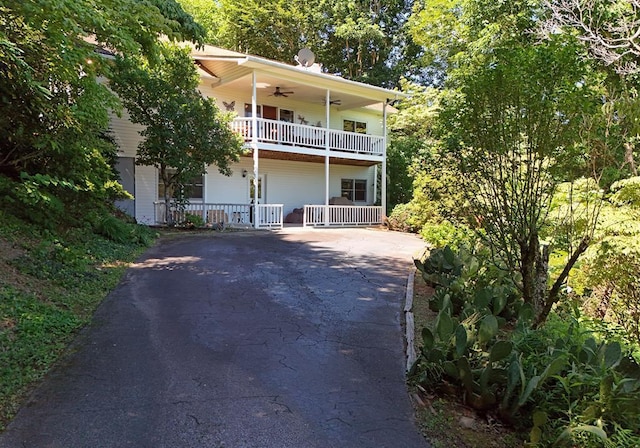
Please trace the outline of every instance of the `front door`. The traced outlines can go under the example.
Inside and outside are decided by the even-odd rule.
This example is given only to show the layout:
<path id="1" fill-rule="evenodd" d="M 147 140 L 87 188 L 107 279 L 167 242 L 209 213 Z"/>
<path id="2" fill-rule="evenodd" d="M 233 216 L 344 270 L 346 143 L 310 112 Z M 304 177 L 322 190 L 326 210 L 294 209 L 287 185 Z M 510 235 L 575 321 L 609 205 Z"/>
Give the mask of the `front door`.
<path id="1" fill-rule="evenodd" d="M 264 204 L 266 201 L 266 187 L 264 179 L 264 175 L 259 175 L 258 182 L 258 190 L 257 199 L 254 190 L 254 175 L 248 176 L 249 186 L 248 184 L 249 199 L 250 204 Z"/>
<path id="2" fill-rule="evenodd" d="M 265 105 L 263 105 L 262 110 L 262 117 L 266 119 L 277 120 L 278 118 L 278 110 L 276 107 Z"/>

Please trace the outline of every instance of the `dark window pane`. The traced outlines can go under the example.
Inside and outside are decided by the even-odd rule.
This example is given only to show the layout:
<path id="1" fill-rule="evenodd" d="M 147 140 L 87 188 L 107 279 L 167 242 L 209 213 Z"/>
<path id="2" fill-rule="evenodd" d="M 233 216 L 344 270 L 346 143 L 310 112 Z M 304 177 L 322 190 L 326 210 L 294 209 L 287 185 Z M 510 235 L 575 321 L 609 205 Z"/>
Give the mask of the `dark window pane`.
<path id="1" fill-rule="evenodd" d="M 201 175 L 193 178 L 187 183 L 180 187 L 176 185 L 176 188 L 182 188 L 186 196 L 191 199 L 203 199 L 203 176 Z M 162 180 L 158 171 L 158 199 L 164 199 L 164 195 L 165 191 L 164 184 Z M 174 174 L 176 170 L 170 169 L 167 171 L 171 174 Z"/>
<path id="2" fill-rule="evenodd" d="M 355 130 L 355 122 L 351 120 L 344 120 L 343 123 L 343 130 L 349 132 L 354 132 Z"/>
<path id="3" fill-rule="evenodd" d="M 355 125 L 355 132 L 357 133 L 366 134 L 367 132 L 367 127 L 366 123 L 360 122 L 356 122 Z"/>
<path id="4" fill-rule="evenodd" d="M 289 123 L 293 123 L 294 121 L 294 113 L 292 110 L 280 109 L 279 113 L 280 115 L 280 121 L 288 122 Z"/>
<path id="5" fill-rule="evenodd" d="M 355 201 L 359 201 L 363 202 L 366 201 L 366 180 L 355 180 L 355 184 L 354 193 Z"/>

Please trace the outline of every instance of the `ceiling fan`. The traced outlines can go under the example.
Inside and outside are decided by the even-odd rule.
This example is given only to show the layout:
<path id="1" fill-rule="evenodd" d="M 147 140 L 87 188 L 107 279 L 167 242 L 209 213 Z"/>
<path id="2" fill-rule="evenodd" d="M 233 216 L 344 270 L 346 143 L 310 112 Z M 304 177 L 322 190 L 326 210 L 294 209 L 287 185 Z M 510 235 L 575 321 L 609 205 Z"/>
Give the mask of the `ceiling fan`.
<path id="1" fill-rule="evenodd" d="M 293 94 L 295 92 L 291 91 L 281 91 L 281 88 L 278 86 L 276 86 L 275 91 L 269 96 L 284 97 L 288 97 L 289 94 Z"/>
<path id="2" fill-rule="evenodd" d="M 341 100 L 339 99 L 330 99 L 329 104 L 332 105 L 341 105 Z M 326 105 L 327 101 L 326 102 L 326 98 L 323 98 L 322 102 Z"/>

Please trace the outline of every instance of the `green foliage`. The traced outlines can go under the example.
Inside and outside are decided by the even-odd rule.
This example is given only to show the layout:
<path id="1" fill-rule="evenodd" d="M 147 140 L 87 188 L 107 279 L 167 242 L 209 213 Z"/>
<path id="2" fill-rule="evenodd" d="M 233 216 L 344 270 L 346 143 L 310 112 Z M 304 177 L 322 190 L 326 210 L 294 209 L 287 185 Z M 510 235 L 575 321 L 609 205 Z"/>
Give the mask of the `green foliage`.
<path id="1" fill-rule="evenodd" d="M 502 324 L 517 317 L 521 311 L 522 302 L 514 281 L 507 272 L 494 266 L 486 264 L 488 254 L 485 248 L 477 246 L 474 253 L 464 248 L 457 251 L 452 250 L 448 245 L 443 248 L 437 248 L 430 251 L 424 259 L 415 259 L 414 262 L 426 283 L 434 287 L 436 291 L 429 302 L 430 309 L 437 312 L 449 308 L 454 315 L 459 315 L 466 319 L 476 315 L 492 314 L 499 317 Z M 485 322 L 486 327 L 490 322 Z"/>
<path id="2" fill-rule="evenodd" d="M 592 317 L 615 323 L 626 329 L 630 338 L 640 341 L 640 299 L 639 292 L 640 254 L 640 207 L 638 199 L 639 181 L 637 176 L 613 183 L 598 212 L 598 221 L 591 246 L 586 252 L 583 261 L 575 267 L 571 273 L 569 284 L 574 292 L 583 302 L 583 310 Z M 549 230 L 549 237 L 561 241 L 567 248 L 571 244 L 564 230 L 564 218 L 569 210 L 573 215 L 573 219 L 579 226 L 585 219 L 585 210 L 593 193 L 587 188 L 578 188 L 571 190 L 562 185 L 553 199 L 552 219 Z M 561 257 L 562 253 L 557 253 L 556 257 Z"/>
<path id="3" fill-rule="evenodd" d="M 561 270 L 552 285 L 547 286 L 547 251 L 540 237 L 546 224 L 551 200 L 558 183 L 589 175 L 594 164 L 583 140 L 584 117 L 595 113 L 602 100 L 601 79 L 584 56 L 585 50 L 569 35 L 554 35 L 544 40 L 536 39 L 529 30 L 543 14 L 541 3 L 524 1 L 494 3 L 482 0 L 434 1 L 416 11 L 412 20 L 414 38 L 424 44 L 428 55 L 446 70 L 445 88 L 439 98 L 440 109 L 434 128 L 438 143 L 433 145 L 443 162 L 438 162 L 451 176 L 445 179 L 447 189 L 458 191 L 458 199 L 450 209 L 458 219 L 445 218 L 454 225 L 462 223 L 483 229 L 482 235 L 491 250 L 495 262 L 520 275 L 523 299 L 534 307 L 537 323 L 542 322 L 555 302 L 568 271 Z M 567 222 L 573 232 L 571 239 L 579 242 L 566 262 L 572 266 L 587 247 L 593 224 L 580 229 Z"/>
<path id="4" fill-rule="evenodd" d="M 199 215 L 194 214 L 186 213 L 184 223 L 181 224 L 184 225 L 188 227 L 195 227 L 197 228 L 204 227 L 205 223 L 203 217 Z"/>
<path id="5" fill-rule="evenodd" d="M 141 54 L 154 60 L 158 38 L 201 40 L 202 31 L 174 0 L 165 1 L 153 0 L 36 0 L 3 2 L 0 6 L 0 57 L 3 62 L 0 67 L 0 114 L 3 118 L 0 123 L 0 173 L 15 182 L 8 194 L 15 210 L 25 209 L 21 216 L 49 226 L 73 226 L 83 219 L 83 214 L 105 207 L 105 203 L 113 200 L 115 146 L 106 135 L 108 127 L 109 111 L 118 109 L 118 101 L 101 80 L 110 73 L 109 62 L 96 51 L 96 47 L 104 47 L 122 54 Z M 43 207 L 39 213 L 37 204 Z"/>
<path id="6" fill-rule="evenodd" d="M 251 0 L 244 1 L 230 0 L 223 0 L 215 6 L 211 4 L 197 7 L 198 15 L 202 16 L 215 8 L 215 20 L 206 20 L 210 42 L 237 51 L 256 55 L 288 63 L 293 63 L 293 57 L 297 54 L 298 50 L 308 44 L 315 46 L 314 35 L 314 23 L 316 2 L 290 1 L 281 0 L 266 2 Z M 192 0 L 187 1 L 183 3 L 197 3 Z"/>
<path id="7" fill-rule="evenodd" d="M 197 89 L 199 78 L 188 50 L 167 44 L 162 46 L 158 63 L 152 65 L 140 58 L 133 56 L 117 57 L 110 86 L 119 95 L 130 114 L 132 122 L 146 126 L 141 133 L 143 139 L 138 148 L 136 163 L 158 168 L 164 187 L 166 204 L 171 201 L 173 192 L 180 193 L 176 185 L 184 185 L 194 176 L 204 174 L 207 166 L 215 163 L 222 174 L 230 175 L 229 163 L 238 160 L 242 145 L 239 136 L 232 131 L 229 125 L 231 115 L 221 113 L 213 99 L 203 97 Z"/>
<path id="8" fill-rule="evenodd" d="M 420 68 L 415 65 L 415 56 L 419 50 L 414 44 L 404 28 L 411 9 L 411 3 L 397 0 L 373 3 L 346 0 L 332 1 L 322 0 L 304 1 L 298 0 L 261 2 L 257 0 L 223 0 L 219 2 L 206 2 L 202 0 L 180 0 L 187 10 L 193 13 L 197 20 L 205 26 L 209 43 L 245 53 L 257 55 L 292 64 L 294 57 L 301 48 L 311 48 L 326 72 L 339 74 L 347 78 L 390 87 L 397 86 L 401 77 L 405 75 L 419 75 Z"/>
<path id="9" fill-rule="evenodd" d="M 131 224 L 117 224 L 119 232 L 126 227 L 129 235 L 138 234 L 138 238 L 131 238 L 122 244 L 95 234 L 88 228 L 69 229 L 63 234 L 47 230 L 2 211 L 0 215 L 0 244 L 9 250 L 0 255 L 0 328 L 0 429 L 6 424 L 28 392 L 56 361 L 78 330 L 88 322 L 98 304 L 119 281 L 128 262 L 134 261 L 140 253 L 156 236 L 149 229 Z"/>
<path id="10" fill-rule="evenodd" d="M 640 440 L 640 421 L 637 404 L 640 399 L 640 366 L 630 351 L 631 347 L 612 339 L 607 328 L 571 314 L 560 317 L 553 315 L 546 325 L 534 330 L 531 326 L 533 314 L 530 306 L 522 302 L 509 278 L 500 277 L 501 271 L 489 267 L 487 254 L 458 252 L 445 248 L 432 252 L 425 260 L 416 260 L 416 265 L 428 283 L 436 287 L 429 306 L 438 313 L 432 327 L 422 329 L 423 346 L 418 360 L 411 370 L 412 380 L 431 390 L 445 390 L 453 393 L 473 408 L 493 414 L 524 431 L 528 431 L 531 446 L 602 446 L 603 441 L 629 447 Z"/>
<path id="11" fill-rule="evenodd" d="M 391 213 L 387 218 L 386 224 L 390 229 L 399 231 L 404 232 L 412 232 L 416 230 L 410 226 L 411 213 L 410 209 L 409 204 L 397 204 L 393 209 Z"/>
<path id="12" fill-rule="evenodd" d="M 155 237 L 154 233 L 150 229 L 145 226 L 126 223 L 120 219 L 112 215 L 103 215 L 97 217 L 93 228 L 96 234 L 100 235 L 116 243 L 149 246 Z"/>
<path id="13" fill-rule="evenodd" d="M 423 226 L 420 232 L 420 236 L 427 242 L 434 247 L 443 247 L 448 246 L 454 249 L 460 249 L 463 247 L 471 245 L 477 238 L 477 233 L 466 226 L 461 224 L 455 225 L 445 219 L 438 223 L 426 222 Z"/>

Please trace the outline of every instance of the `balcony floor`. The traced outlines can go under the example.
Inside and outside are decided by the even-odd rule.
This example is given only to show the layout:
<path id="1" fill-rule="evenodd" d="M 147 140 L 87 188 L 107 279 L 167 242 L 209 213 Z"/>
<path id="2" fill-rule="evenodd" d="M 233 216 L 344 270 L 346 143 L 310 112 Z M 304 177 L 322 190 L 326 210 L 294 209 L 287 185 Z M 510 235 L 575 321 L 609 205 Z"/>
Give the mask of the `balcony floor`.
<path id="1" fill-rule="evenodd" d="M 264 159 L 284 160 L 317 163 L 324 163 L 324 156 L 304 154 L 300 153 L 280 151 L 276 151 L 259 147 L 259 158 Z M 378 161 L 353 159 L 330 156 L 330 164 L 339 165 L 364 166 L 372 166 L 382 162 L 382 158 Z M 248 157 L 252 156 L 251 149 L 243 156 Z"/>

